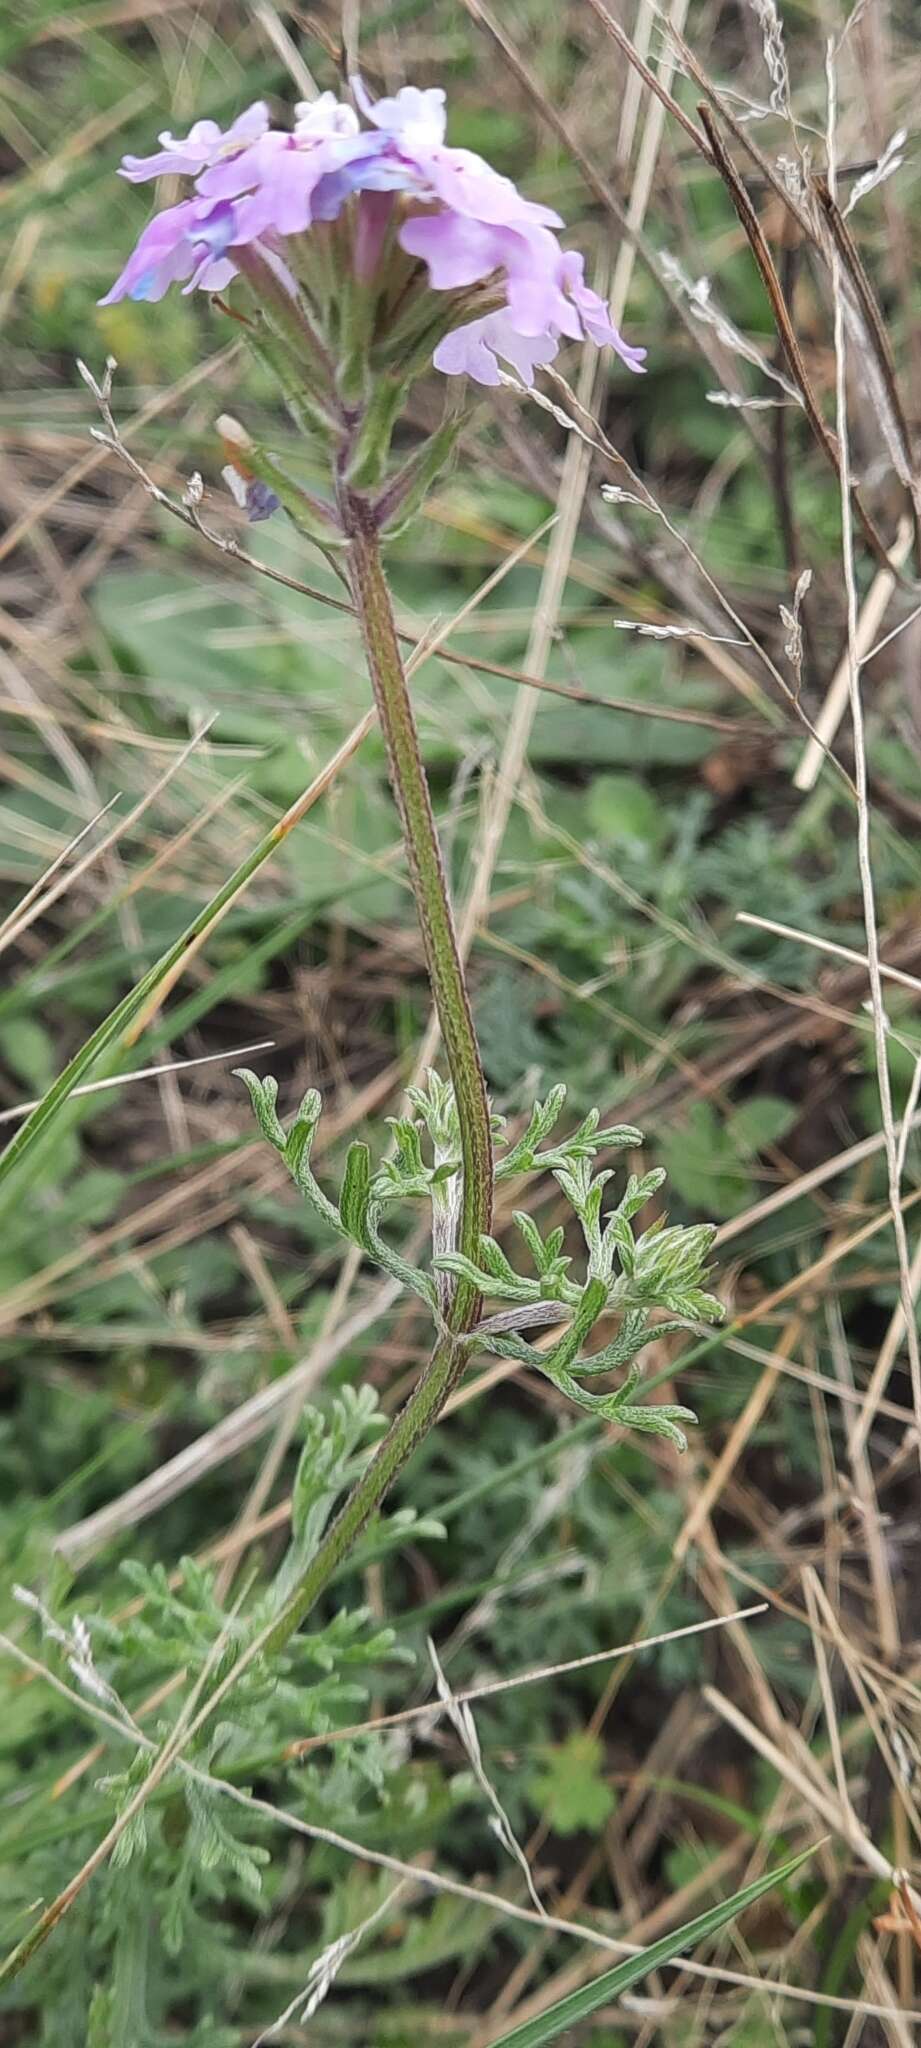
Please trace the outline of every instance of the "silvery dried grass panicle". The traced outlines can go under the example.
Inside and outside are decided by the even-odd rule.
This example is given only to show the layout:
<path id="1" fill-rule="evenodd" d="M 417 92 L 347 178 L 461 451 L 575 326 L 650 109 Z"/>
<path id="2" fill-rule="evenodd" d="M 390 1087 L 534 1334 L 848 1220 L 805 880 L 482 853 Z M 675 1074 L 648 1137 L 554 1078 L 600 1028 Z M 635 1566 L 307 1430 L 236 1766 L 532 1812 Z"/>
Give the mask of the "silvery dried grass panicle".
<path id="1" fill-rule="evenodd" d="M 790 84 L 782 21 L 775 0 L 748 0 L 761 28 L 765 63 L 771 80 L 770 106 L 773 112 L 792 121 L 793 117 L 790 99 Z"/>
<path id="2" fill-rule="evenodd" d="M 846 206 L 843 210 L 845 219 L 863 198 L 886 181 L 899 170 L 905 160 L 904 147 L 907 140 L 907 129 L 899 128 L 891 137 L 875 165 L 856 180 Z"/>
<path id="3" fill-rule="evenodd" d="M 760 374 L 779 387 L 788 401 L 802 407 L 802 395 L 792 381 L 769 359 L 758 345 L 743 334 L 712 298 L 712 282 L 707 277 L 690 278 L 679 260 L 670 252 L 664 252 L 660 260 L 664 274 L 687 301 L 692 317 L 712 329 L 720 343 L 728 350 L 758 370 Z M 718 402 L 737 403 L 736 399 L 720 398 Z"/>

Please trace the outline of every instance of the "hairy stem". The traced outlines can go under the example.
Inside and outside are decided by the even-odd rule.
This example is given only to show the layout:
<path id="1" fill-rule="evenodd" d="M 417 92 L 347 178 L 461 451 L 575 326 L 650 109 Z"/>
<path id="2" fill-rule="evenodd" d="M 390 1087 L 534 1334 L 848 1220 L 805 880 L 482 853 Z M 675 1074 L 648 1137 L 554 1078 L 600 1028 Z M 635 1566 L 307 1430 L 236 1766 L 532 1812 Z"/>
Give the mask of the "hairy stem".
<path id="1" fill-rule="evenodd" d="M 429 973 L 459 1117 L 464 1174 L 459 1249 L 476 1261 L 480 1235 L 490 1229 L 493 1170 L 490 1123 L 486 1089 L 424 767 L 391 604 L 369 506 L 363 500 L 349 496 L 345 509 L 350 537 L 349 576 L 388 754 L 391 782 L 400 815 Z M 477 1306 L 460 1285 L 451 1326 L 458 1331 L 469 1328 Z"/>
<path id="2" fill-rule="evenodd" d="M 329 1583 L 418 1444 L 437 1420 L 448 1396 L 462 1373 L 467 1355 L 467 1347 L 446 1337 L 438 1343 L 418 1382 L 302 1574 L 300 1580 L 271 1625 L 249 1648 L 270 1654 L 283 1648 Z"/>
<path id="3" fill-rule="evenodd" d="M 402 825 L 428 969 L 458 1111 L 464 1171 L 458 1248 L 476 1262 L 481 1234 L 490 1231 L 493 1178 L 491 1130 L 486 1088 L 416 725 L 372 515 L 366 501 L 348 492 L 342 506 L 350 538 L 349 576 L 388 755 L 391 782 Z M 421 1377 L 261 1644 L 270 1652 L 282 1648 L 323 1591 L 418 1444 L 435 1422 L 464 1369 L 468 1348 L 461 1339 L 479 1317 L 481 1298 L 472 1282 L 460 1278 L 447 1312 L 448 1329 L 438 1343 Z"/>

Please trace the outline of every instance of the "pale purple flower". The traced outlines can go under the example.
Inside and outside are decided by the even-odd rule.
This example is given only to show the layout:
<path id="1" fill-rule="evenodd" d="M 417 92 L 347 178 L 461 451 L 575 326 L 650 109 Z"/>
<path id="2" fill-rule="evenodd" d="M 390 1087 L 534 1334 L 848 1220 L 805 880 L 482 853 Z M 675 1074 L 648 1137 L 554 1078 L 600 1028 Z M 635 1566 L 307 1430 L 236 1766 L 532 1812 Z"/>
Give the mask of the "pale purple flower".
<path id="1" fill-rule="evenodd" d="M 283 238 L 304 232 L 316 221 L 335 219 L 356 182 L 346 172 L 349 156 L 361 146 L 361 137 L 349 144 L 338 135 L 304 145 L 293 136 L 271 132 L 235 163 L 213 167 L 198 182 L 198 190 L 211 199 L 219 194 L 236 202 L 236 243 L 245 244 L 267 236 Z"/>
<path id="2" fill-rule="evenodd" d="M 626 344 L 612 324 L 606 303 L 585 284 L 583 257 L 561 249 L 555 231 L 563 224 L 553 210 L 530 200 L 476 153 L 446 145 L 445 93 L 439 88 L 408 87 L 372 103 L 360 79 L 351 88 L 366 125 L 331 92 L 296 107 L 293 133 L 271 129 L 262 103 L 252 106 L 224 133 L 212 122 L 197 122 L 184 141 L 161 135 L 162 152 L 147 159 L 125 158 L 124 175 L 135 182 L 169 171 L 193 176 L 196 196 L 154 218 L 103 305 L 128 296 L 156 300 L 176 281 L 187 290 L 221 291 L 237 271 L 233 251 L 255 243 L 293 289 L 298 255 L 285 246 L 318 222 L 335 220 L 349 196 L 358 194 L 352 241 L 353 273 L 370 288 L 393 233 L 404 252 L 425 264 L 431 290 L 468 297 L 456 314 L 460 325 L 437 346 L 434 364 L 448 374 L 465 374 L 484 384 L 500 382 L 499 361 L 507 362 L 530 385 L 536 368 L 553 360 L 563 337 L 613 348 L 630 370 L 640 370 L 645 352 Z M 465 322 L 471 288 L 487 282 L 494 311 Z"/>
<path id="3" fill-rule="evenodd" d="M 185 290 L 201 287 L 211 291 L 222 291 L 237 272 L 235 263 L 225 255 L 233 233 L 233 210 L 221 204 L 205 207 L 199 201 L 187 200 L 154 216 L 143 232 L 122 273 L 100 304 L 111 305 L 127 296 L 137 300 L 156 301 L 162 298 L 172 283 L 188 281 Z"/>
<path id="4" fill-rule="evenodd" d="M 335 219 L 344 200 L 360 179 L 359 165 L 381 148 L 378 138 L 361 131 L 355 110 L 338 102 L 330 91 L 313 102 L 298 103 L 294 133 L 270 130 L 258 135 L 244 151 L 225 155 L 208 166 L 198 178 L 196 187 L 203 197 L 240 201 L 237 211 L 237 240 L 245 243 L 269 232 L 281 237 L 305 231 L 315 219 Z M 354 160 L 355 174 L 344 175 Z"/>
<path id="5" fill-rule="evenodd" d="M 611 346 L 627 367 L 634 372 L 642 371 L 647 350 L 628 345 L 612 323 L 607 303 L 591 288 L 584 283 L 584 259 L 579 252 L 571 251 L 563 255 L 562 268 L 565 288 L 570 295 L 586 335 L 598 346 Z"/>
<path id="6" fill-rule="evenodd" d="M 194 174 L 196 198 L 153 218 L 118 280 L 100 304 L 110 304 L 126 296 L 158 300 L 172 282 L 190 280 L 185 289 L 223 290 L 239 268 L 225 252 L 268 238 L 267 254 L 276 240 L 305 231 L 314 221 L 334 219 L 361 174 L 347 175 L 351 159 L 361 162 L 381 149 L 382 138 L 361 130 L 356 113 L 329 92 L 298 107 L 294 134 L 269 129 L 266 108 L 259 102 L 245 112 L 225 134 L 212 122 L 197 123 L 184 143 L 163 135 L 164 152 L 148 159 L 125 158 L 124 174 L 136 182 L 168 170 Z"/>
<path id="7" fill-rule="evenodd" d="M 360 109 L 386 139 L 386 149 L 363 170 L 362 184 L 403 189 L 439 210 L 410 216 L 399 229 L 400 246 L 426 263 L 433 289 L 456 292 L 499 273 L 503 274 L 508 308 L 481 318 L 450 334 L 435 350 L 434 365 L 448 374 L 465 373 L 480 382 L 499 383 L 496 355 L 510 363 L 530 386 L 536 366 L 554 360 L 562 335 L 613 347 L 629 369 L 639 372 L 646 352 L 627 345 L 612 324 L 606 304 L 584 282 L 584 260 L 577 252 L 562 253 L 553 230 L 562 224 L 558 214 L 523 197 L 515 186 L 474 153 L 445 146 L 445 93 L 440 89 L 404 88 L 393 97 L 371 103 L 359 79 L 351 84 Z"/>
<path id="8" fill-rule="evenodd" d="M 328 137 L 336 134 L 349 138 L 360 134 L 360 124 L 354 109 L 346 103 L 339 102 L 331 91 L 326 91 L 312 101 L 302 101 L 295 104 L 295 135 L 298 140 L 308 141 L 317 137 Z"/>
<path id="9" fill-rule="evenodd" d="M 533 382 L 536 368 L 552 361 L 558 350 L 558 339 L 548 336 L 525 337 L 516 331 L 507 312 L 499 310 L 456 328 L 439 343 L 433 355 L 434 366 L 447 375 L 466 375 L 482 385 L 497 386 L 502 382 L 498 359 L 510 365 L 529 387 Z"/>
<path id="10" fill-rule="evenodd" d="M 141 182 L 168 174 L 197 175 L 224 155 L 242 149 L 267 131 L 269 123 L 268 109 L 263 102 L 256 102 L 243 112 L 224 133 L 213 120 L 195 122 L 187 138 L 179 140 L 166 131 L 159 135 L 160 151 L 145 159 L 125 155 L 119 173 L 130 182 Z"/>
<path id="11" fill-rule="evenodd" d="M 231 463 L 222 468 L 222 476 L 237 506 L 245 512 L 250 523 L 257 523 L 270 518 L 279 507 L 280 501 L 271 488 L 256 478 L 246 477 Z"/>
<path id="12" fill-rule="evenodd" d="M 359 75 L 349 80 L 355 99 L 366 119 L 375 127 L 397 140 L 411 153 L 415 150 L 438 147 L 444 142 L 447 124 L 446 95 L 443 88 L 420 89 L 412 86 L 403 87 L 396 95 L 372 101 Z"/>
<path id="13" fill-rule="evenodd" d="M 437 290 L 459 290 L 503 272 L 509 314 L 518 333 L 534 336 L 552 329 L 579 338 L 583 329 L 563 289 L 560 248 L 553 233 L 541 225 L 509 228 L 446 211 L 411 217 L 400 230 L 400 243 L 409 253 L 419 256 L 428 266 L 430 284 Z"/>
<path id="14" fill-rule="evenodd" d="M 497 172 L 473 151 L 445 146 L 446 115 L 444 90 L 404 87 L 394 97 L 371 101 L 360 79 L 354 77 L 350 82 L 356 100 L 366 118 L 378 129 L 384 145 L 380 155 L 373 158 L 366 182 L 382 190 L 386 182 L 427 199 L 440 200 L 449 209 L 486 223 L 509 226 L 519 223 L 555 227 L 563 225 L 559 214 L 525 198 L 508 178 Z"/>
<path id="15" fill-rule="evenodd" d="M 629 346 L 612 323 L 606 302 L 583 282 L 584 260 L 576 251 L 563 254 L 557 249 L 555 276 L 551 281 L 536 276 L 530 280 L 526 294 L 519 294 L 517 314 L 515 289 L 510 278 L 508 307 L 455 328 L 434 350 L 434 366 L 449 375 L 464 374 L 483 384 L 497 385 L 502 381 L 496 357 L 510 365 L 528 387 L 534 382 L 534 369 L 554 361 L 563 334 L 577 339 L 584 334 L 599 346 L 611 346 L 631 372 L 641 373 L 646 350 Z"/>
<path id="16" fill-rule="evenodd" d="M 416 172 L 435 198 L 453 213 L 489 224 L 522 231 L 540 227 L 557 228 L 563 225 L 561 217 L 552 209 L 524 197 L 510 179 L 497 172 L 475 153 L 464 149 L 443 147 L 435 150 L 418 152 L 414 161 Z"/>

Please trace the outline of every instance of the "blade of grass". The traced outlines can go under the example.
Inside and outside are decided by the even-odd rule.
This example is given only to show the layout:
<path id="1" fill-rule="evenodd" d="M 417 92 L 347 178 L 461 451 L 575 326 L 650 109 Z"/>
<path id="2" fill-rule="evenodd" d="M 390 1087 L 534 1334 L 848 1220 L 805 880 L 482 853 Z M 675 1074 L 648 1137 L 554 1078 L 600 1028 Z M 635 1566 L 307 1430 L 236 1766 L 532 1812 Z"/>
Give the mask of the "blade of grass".
<path id="1" fill-rule="evenodd" d="M 208 931 L 329 785 L 341 765 L 358 746 L 373 722 L 372 710 L 353 729 L 329 764 L 263 837 L 177 939 L 86 1040 L 21 1127 L 0 1158 L 0 1185 L 9 1181 L 11 1175 L 50 1131 L 51 1125 L 98 1057 L 120 1036 L 193 943 Z"/>
<path id="2" fill-rule="evenodd" d="M 557 2039 L 567 2030 L 613 2000 L 653 1970 L 681 1957 L 684 1950 L 697 1945 L 798 1870 L 814 1853 L 815 1844 L 693 1919 L 564 1998 L 559 1999 L 548 2011 L 497 2038 L 493 2048 L 538 2048 Z"/>
<path id="3" fill-rule="evenodd" d="M 109 1076 L 74 1089 L 73 1096 L 85 1096 L 164 1074 L 181 1072 L 208 1064 L 274 1048 L 274 1040 L 263 1040 L 253 1045 L 149 1066 L 123 1074 Z M 0 1125 L 28 1115 L 40 1106 L 40 1097 L 38 1099 L 0 1111 Z"/>

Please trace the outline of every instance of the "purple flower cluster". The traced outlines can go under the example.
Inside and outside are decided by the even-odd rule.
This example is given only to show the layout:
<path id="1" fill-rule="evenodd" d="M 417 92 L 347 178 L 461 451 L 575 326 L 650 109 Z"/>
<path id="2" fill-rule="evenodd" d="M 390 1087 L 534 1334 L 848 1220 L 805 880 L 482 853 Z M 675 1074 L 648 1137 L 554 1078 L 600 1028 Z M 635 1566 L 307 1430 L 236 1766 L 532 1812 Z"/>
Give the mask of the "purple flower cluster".
<path id="1" fill-rule="evenodd" d="M 561 249 L 554 231 L 563 225 L 555 211 L 528 200 L 476 153 L 445 145 L 445 93 L 406 86 L 394 96 L 371 102 L 358 79 L 351 88 L 362 117 L 330 92 L 296 107 L 294 132 L 274 130 L 262 102 L 249 108 L 223 133 L 213 121 L 198 121 L 184 141 L 162 134 L 160 151 L 145 159 L 125 157 L 121 173 L 133 183 L 173 173 L 194 179 L 194 195 L 153 216 L 103 306 L 122 299 L 159 300 L 173 283 L 220 293 L 241 267 L 241 252 L 254 246 L 293 291 L 297 238 L 317 223 L 334 221 L 347 200 L 357 195 L 352 259 L 359 278 L 371 279 L 392 234 L 402 250 L 425 265 L 434 291 L 465 295 L 456 325 L 436 347 L 433 362 L 448 375 L 466 374 L 482 384 L 500 383 L 500 358 L 530 384 L 536 367 L 554 360 L 562 336 L 612 347 L 630 370 L 640 371 L 646 351 L 628 345 L 613 326 L 605 301 L 585 284 L 583 258 Z M 470 289 L 490 280 L 489 311 L 470 321 Z M 496 282 L 505 300 L 496 305 Z"/>

